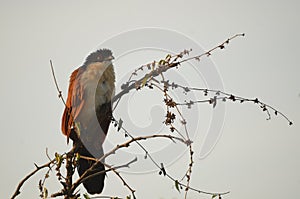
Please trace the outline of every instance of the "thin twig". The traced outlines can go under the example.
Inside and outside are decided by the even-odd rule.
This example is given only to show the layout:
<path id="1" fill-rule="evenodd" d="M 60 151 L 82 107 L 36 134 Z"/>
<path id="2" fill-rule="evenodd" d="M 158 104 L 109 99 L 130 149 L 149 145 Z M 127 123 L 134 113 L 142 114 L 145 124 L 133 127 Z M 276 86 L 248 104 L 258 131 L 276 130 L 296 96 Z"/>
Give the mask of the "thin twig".
<path id="1" fill-rule="evenodd" d="M 184 62 L 194 59 L 198 60 L 199 59 L 203 56 L 208 55 L 206 56 L 210 56 L 215 50 L 219 49 L 223 49 L 225 44 L 228 44 L 229 42 L 237 37 L 242 36 L 244 36 L 244 34 L 236 34 L 225 41 L 221 44 L 217 46 L 212 48 L 204 53 L 193 57 L 188 58 L 184 60 L 175 62 L 171 62 L 170 64 L 164 65 L 159 65 L 157 69 L 154 69 L 150 72 L 144 75 L 145 76 L 139 79 L 140 80 L 135 80 L 134 82 L 130 84 L 129 81 L 126 83 L 122 91 L 121 91 L 117 94 L 116 94 L 112 100 L 112 104 L 113 103 L 120 99 L 124 95 L 130 92 L 130 90 L 135 89 L 136 87 L 136 83 L 142 83 L 145 78 L 150 77 L 154 78 L 162 73 L 166 72 L 166 71 L 179 65 Z M 176 57 L 176 56 L 181 58 L 182 56 L 181 52 L 180 54 L 174 56 Z M 148 64 L 144 65 L 142 67 L 150 65 Z M 154 63 L 149 63 L 152 64 L 156 64 L 156 62 L 152 62 Z M 223 47 L 223 48 L 221 47 L 222 45 Z"/>
<path id="2" fill-rule="evenodd" d="M 66 103 L 63 97 L 62 92 L 59 88 L 57 80 L 55 75 L 54 68 L 52 62 L 52 60 L 50 60 L 50 65 L 52 73 L 53 78 L 56 86 L 56 88 L 58 92 L 58 97 L 61 98 L 62 101 L 65 106 L 66 106 Z"/>
<path id="3" fill-rule="evenodd" d="M 105 164 L 105 166 L 106 166 L 114 172 L 119 178 L 122 182 L 124 186 L 125 186 L 130 190 L 132 195 L 134 199 L 136 198 L 135 195 L 135 191 L 137 191 L 132 188 L 131 187 L 126 181 L 120 174 L 116 169 L 117 168 L 112 167 L 109 165 Z"/>
<path id="4" fill-rule="evenodd" d="M 193 153 L 194 153 L 192 149 L 192 145 L 189 145 L 190 157 L 190 161 L 187 173 L 186 174 L 187 182 L 185 192 L 185 199 L 187 199 L 187 195 L 190 187 L 191 176 L 193 163 L 194 163 L 193 158 Z"/>
<path id="5" fill-rule="evenodd" d="M 219 100 L 224 101 L 225 99 L 228 100 L 235 102 L 236 101 L 241 103 L 246 102 L 251 102 L 255 104 L 259 105 L 260 108 L 267 113 L 268 117 L 267 116 L 267 120 L 271 120 L 271 115 L 269 110 L 267 109 L 271 109 L 274 113 L 275 115 L 279 115 L 283 117 L 287 122 L 288 120 L 289 125 L 292 125 L 293 123 L 287 116 L 277 109 L 272 106 L 267 104 L 263 102 L 257 98 L 248 98 L 236 95 L 231 94 L 223 91 L 211 89 L 204 88 L 200 88 L 186 87 L 178 84 L 173 83 L 168 85 L 174 88 L 181 88 L 185 90 L 186 91 L 200 91 L 205 93 L 205 96 L 207 96 L 209 92 L 214 94 L 216 96 L 215 100 Z M 177 105 L 185 105 L 189 107 L 194 104 L 199 103 L 211 102 L 211 99 L 204 99 L 206 100 L 201 100 L 191 101 L 183 103 L 177 103 Z"/>
<path id="6" fill-rule="evenodd" d="M 28 179 L 34 175 L 40 170 L 44 168 L 49 167 L 55 162 L 55 159 L 54 159 L 49 162 L 41 166 L 39 166 L 35 164 L 36 168 L 35 170 L 34 170 L 21 180 L 16 189 L 14 193 L 11 198 L 12 199 L 16 198 L 16 196 L 17 196 L 21 193 L 20 190 L 23 185 Z"/>
<path id="7" fill-rule="evenodd" d="M 124 147 L 128 147 L 132 142 L 136 142 L 146 154 L 146 155 L 158 169 L 161 169 L 160 165 L 159 165 L 143 146 L 137 141 L 141 140 L 145 140 L 144 137 L 139 137 L 139 139 L 135 138 L 122 126 L 121 128 L 125 133 L 127 135 L 131 137 L 132 139 L 127 142 L 117 146 L 117 147 L 110 151 L 109 153 L 112 154 L 117 150 L 119 149 L 115 149 L 119 146 L 122 148 Z M 212 196 L 215 195 L 219 195 L 221 196 L 230 193 L 229 191 L 225 192 L 216 193 L 200 190 L 189 186 L 189 190 L 191 190 L 200 193 Z M 177 181 L 179 185 L 186 188 L 188 186 L 184 184 L 183 184 L 167 173 L 166 174 L 165 176 L 169 178 L 171 181 L 175 182 Z M 146 137 L 150 137 L 152 138 L 161 137 L 165 137 L 171 139 L 174 143 L 173 137 L 175 138 L 174 136 L 168 135 L 151 135 Z M 189 140 L 185 140 L 181 138 L 176 137 L 176 139 L 185 144 L 189 146 L 191 143 Z M 117 122 L 116 119 L 115 122 Z M 107 155 L 109 155 L 108 152 Z M 102 156 L 101 160 L 103 158 Z"/>
<path id="8" fill-rule="evenodd" d="M 103 162 L 103 160 L 110 155 L 115 153 L 118 150 L 122 148 L 126 148 L 130 146 L 131 143 L 136 142 L 141 140 L 145 140 L 155 138 L 167 138 L 173 140 L 177 140 L 184 143 L 186 142 L 182 139 L 174 136 L 168 135 L 150 135 L 148 136 L 142 136 L 134 138 L 122 144 L 118 145 L 115 147 L 109 152 L 105 154 L 100 158 L 87 170 L 81 175 L 81 177 L 76 180 L 73 184 L 71 190 L 74 191 L 82 182 L 88 175 L 88 173 L 92 171 L 96 166 L 98 162 L 104 163 Z"/>
<path id="9" fill-rule="evenodd" d="M 241 33 L 237 34 L 229 38 L 225 41 L 217 46 L 214 47 L 204 53 L 201 54 L 193 57 L 190 57 L 179 62 L 181 63 L 191 60 L 193 60 L 194 59 L 199 61 L 201 57 L 206 56 L 211 56 L 212 52 L 218 49 L 224 49 L 226 44 L 227 45 L 228 45 L 230 41 L 238 37 L 244 37 L 245 35 L 244 33 Z"/>

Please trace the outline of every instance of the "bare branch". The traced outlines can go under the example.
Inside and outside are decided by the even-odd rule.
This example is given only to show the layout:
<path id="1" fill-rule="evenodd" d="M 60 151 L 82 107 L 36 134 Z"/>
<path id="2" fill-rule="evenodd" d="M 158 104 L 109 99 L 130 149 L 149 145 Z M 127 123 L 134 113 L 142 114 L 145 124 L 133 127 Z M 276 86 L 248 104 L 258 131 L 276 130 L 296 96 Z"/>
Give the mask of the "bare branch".
<path id="1" fill-rule="evenodd" d="M 162 64 L 155 62 L 151 63 L 141 66 L 138 70 L 140 70 L 140 68 L 147 67 L 149 66 L 149 64 L 153 66 L 153 65 L 158 64 L 158 67 L 150 72 L 144 75 L 144 77 L 143 77 L 138 80 L 132 81 L 134 82 L 130 84 L 131 79 L 132 75 L 130 78 L 128 82 L 123 85 L 123 90 L 116 94 L 112 100 L 112 104 L 118 100 L 119 101 L 122 97 L 124 95 L 130 92 L 130 90 L 138 88 L 137 87 L 137 85 L 141 84 L 145 78 L 149 78 L 149 77 L 153 78 L 165 72 L 170 69 L 178 66 L 182 63 L 193 59 L 198 60 L 202 57 L 206 55 L 208 56 L 216 50 L 219 49 L 224 49 L 220 47 L 226 45 L 224 44 L 229 44 L 229 42 L 237 37 L 244 36 L 244 34 L 236 34 L 225 41 L 221 44 L 217 46 L 212 48 L 204 53 L 197 56 L 191 57 L 181 61 L 177 61 L 177 59 L 182 58 L 183 54 L 187 54 L 190 52 L 186 50 L 183 52 L 173 56 L 175 59 L 171 62 L 165 62 Z M 134 74 L 136 74 L 137 70 L 133 73 Z"/>
<path id="2" fill-rule="evenodd" d="M 34 170 L 30 173 L 24 178 L 21 180 L 16 189 L 14 193 L 11 198 L 12 199 L 16 198 L 16 196 L 17 196 L 21 193 L 20 190 L 23 185 L 25 182 L 39 171 L 44 168 L 45 168 L 49 167 L 50 169 L 51 163 L 52 165 L 55 161 L 55 159 L 54 159 L 49 162 L 41 166 L 38 166 L 35 164 L 36 169 Z"/>
<path id="3" fill-rule="evenodd" d="M 181 142 L 185 143 L 185 140 L 182 140 L 184 139 L 169 135 L 150 135 L 148 136 L 142 136 L 134 138 L 122 144 L 118 145 L 109 152 L 105 154 L 99 159 L 87 170 L 82 174 L 80 178 L 78 178 L 76 182 L 73 183 L 71 190 L 74 191 L 82 182 L 88 175 L 88 173 L 92 171 L 94 169 L 98 162 L 104 163 L 103 160 L 110 155 L 114 154 L 116 151 L 122 148 L 126 148 L 130 146 L 131 143 L 136 142 L 142 140 L 144 140 L 156 138 L 165 138 L 173 140 L 177 140 Z"/>
<path id="4" fill-rule="evenodd" d="M 55 75 L 54 68 L 52 62 L 52 60 L 50 60 L 50 65 L 52 73 L 53 78 L 56 86 L 56 88 L 58 92 L 58 97 L 61 98 L 62 101 L 65 106 L 66 106 L 66 103 L 63 97 L 62 92 L 59 88 L 57 80 Z"/>
<path id="5" fill-rule="evenodd" d="M 270 109 L 275 115 L 279 115 L 283 117 L 291 126 L 293 123 L 287 116 L 277 109 L 272 106 L 267 104 L 263 102 L 257 98 L 248 98 L 235 95 L 222 91 L 218 90 L 203 88 L 199 88 L 187 87 L 174 83 L 168 85 L 173 87 L 171 88 L 181 88 L 185 90 L 194 91 L 199 91 L 204 93 L 204 96 L 208 96 L 209 93 L 211 93 L 216 97 L 215 100 L 228 101 L 244 103 L 245 102 L 251 102 L 258 105 L 267 115 L 268 117 L 265 119 L 270 120 L 271 116 Z M 190 107 L 194 104 L 203 103 L 212 103 L 211 98 L 203 100 L 198 100 L 181 103 L 175 103 L 178 105 L 184 105 Z"/>
<path id="6" fill-rule="evenodd" d="M 111 170 L 119 177 L 123 184 L 125 186 L 130 190 L 134 199 L 136 198 L 135 195 L 135 190 L 129 186 L 129 185 L 126 181 L 120 174 L 116 169 L 117 168 L 112 167 L 109 165 L 105 164 L 105 166 L 106 166 Z M 130 164 L 138 160 L 136 159 L 133 160 L 125 165 L 129 167 Z"/>

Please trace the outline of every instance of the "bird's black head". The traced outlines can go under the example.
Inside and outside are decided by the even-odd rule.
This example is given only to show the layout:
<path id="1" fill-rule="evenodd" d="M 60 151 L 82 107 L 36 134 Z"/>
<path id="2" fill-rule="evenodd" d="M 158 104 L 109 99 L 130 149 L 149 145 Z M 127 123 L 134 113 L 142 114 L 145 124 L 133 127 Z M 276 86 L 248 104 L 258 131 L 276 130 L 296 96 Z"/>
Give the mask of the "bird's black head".
<path id="1" fill-rule="evenodd" d="M 88 66 L 86 65 L 96 62 L 100 62 L 112 60 L 114 57 L 113 58 L 111 50 L 107 49 L 100 49 L 90 54 L 86 59 L 84 65 Z"/>

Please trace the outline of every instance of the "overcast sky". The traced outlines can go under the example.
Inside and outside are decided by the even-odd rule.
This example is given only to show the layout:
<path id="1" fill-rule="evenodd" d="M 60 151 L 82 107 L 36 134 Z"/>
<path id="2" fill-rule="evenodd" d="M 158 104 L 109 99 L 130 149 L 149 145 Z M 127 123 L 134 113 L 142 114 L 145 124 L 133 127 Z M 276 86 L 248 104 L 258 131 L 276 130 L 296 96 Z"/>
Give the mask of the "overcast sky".
<path id="1" fill-rule="evenodd" d="M 117 84 L 136 66 L 159 58 L 167 53 L 198 46 L 208 49 L 237 33 L 246 33 L 246 37 L 235 39 L 225 50 L 215 53 L 207 63 L 212 64 L 212 70 L 218 71 L 212 76 L 222 83 L 225 91 L 250 98 L 256 97 L 280 110 L 295 123 L 291 127 L 282 117 L 274 117 L 267 122 L 265 114 L 252 104 L 226 104 L 225 123 L 221 122 L 222 130 L 217 132 L 220 137 L 212 152 L 204 158 L 200 158 L 200 150 L 205 133 L 197 132 L 195 143 L 195 164 L 193 168 L 192 186 L 207 191 L 218 192 L 231 191 L 225 198 L 235 199 L 270 198 L 274 199 L 291 198 L 300 198 L 300 152 L 299 148 L 300 88 L 299 49 L 300 43 L 299 2 L 295 0 L 281 1 L 239 1 L 235 0 L 221 1 L 85 1 L 28 1 L 0 1 L 0 23 L 1 80 L 0 130 L 2 137 L 0 144 L 1 153 L 0 188 L 0 198 L 7 198 L 11 196 L 21 178 L 34 169 L 34 163 L 43 164 L 48 160 L 45 153 L 47 147 L 51 156 L 56 152 L 64 152 L 70 148 L 60 130 L 60 120 L 64 108 L 57 96 L 48 61 L 52 59 L 60 86 L 65 96 L 67 91 L 69 75 L 76 68 L 81 65 L 88 54 L 99 47 L 111 48 L 116 58 L 115 65 Z M 135 190 L 138 198 L 184 198 L 174 188 L 173 183 L 146 168 L 147 174 L 137 174 L 145 167 L 141 164 L 132 172 L 127 170 L 122 173 Z M 161 107 L 156 106 L 160 101 L 159 95 L 153 94 L 149 100 L 155 104 L 140 117 L 135 110 L 143 110 L 143 106 L 137 102 L 139 98 L 131 95 L 127 111 L 132 121 L 139 121 L 134 126 L 127 122 L 128 128 L 133 129 L 137 126 L 143 128 L 162 121 L 156 115 L 164 114 Z M 130 193 L 113 174 L 108 174 L 103 194 L 113 196 L 125 196 Z M 44 175 L 40 174 L 26 182 L 19 198 L 38 198 L 38 180 Z M 202 76 L 193 76 L 193 70 L 181 72 L 180 81 L 200 87 L 207 86 L 209 80 Z M 199 118 L 200 130 L 206 131 L 213 114 L 210 106 L 201 105 L 195 117 Z M 175 155 L 167 169 L 175 175 L 182 176 L 185 171 L 184 158 L 179 158 Z M 156 37 L 147 30 L 145 34 L 130 31 L 143 29 L 153 27 L 164 31 Z M 60 185 L 55 183 L 55 174 L 51 174 L 53 179 L 47 185 L 50 191 L 58 190 Z M 119 139 L 112 127 L 108 140 L 112 143 Z M 170 32 L 170 38 L 174 36 L 174 40 L 167 41 L 160 38 L 165 32 Z M 209 198 L 211 197 L 190 192 L 189 198 Z M 120 35 L 129 35 L 129 39 L 118 41 Z M 144 41 L 148 42 L 145 49 L 140 50 Z M 125 153 L 129 159 L 136 155 Z M 120 112 L 118 117 L 128 117 Z M 152 163 L 144 161 L 144 166 Z M 161 130 L 155 126 L 153 130 Z M 128 53 L 131 49 L 135 53 Z M 201 75 L 206 74 L 200 70 Z"/>

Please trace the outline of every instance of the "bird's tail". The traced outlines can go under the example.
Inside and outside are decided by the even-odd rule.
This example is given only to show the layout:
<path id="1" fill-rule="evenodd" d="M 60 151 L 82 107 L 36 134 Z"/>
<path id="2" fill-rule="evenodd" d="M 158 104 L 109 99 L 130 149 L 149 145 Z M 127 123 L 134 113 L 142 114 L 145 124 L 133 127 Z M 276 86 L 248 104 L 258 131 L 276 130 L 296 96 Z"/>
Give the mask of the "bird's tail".
<path id="1" fill-rule="evenodd" d="M 104 185 L 105 173 L 105 169 L 104 165 L 100 162 L 99 161 L 92 171 L 88 173 L 87 178 L 87 179 L 83 181 L 83 184 L 85 188 L 89 194 L 99 194 L 102 192 Z M 78 168 L 77 168 L 79 176 L 82 176 L 89 168 L 95 164 L 95 160 L 89 160 L 82 158 L 81 157 L 78 161 Z M 79 147 L 78 153 L 82 156 L 94 158 L 84 146 L 80 146 L 82 147 Z"/>

